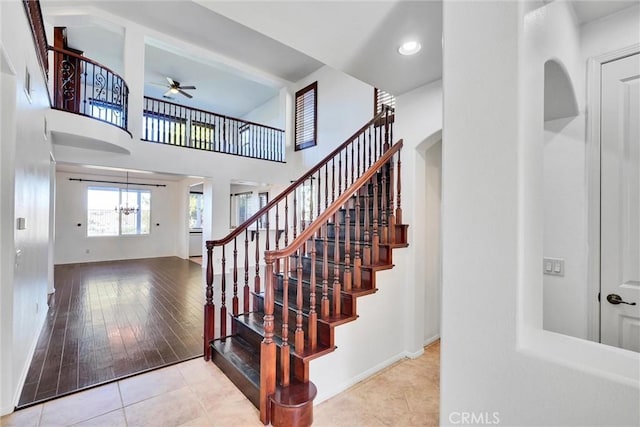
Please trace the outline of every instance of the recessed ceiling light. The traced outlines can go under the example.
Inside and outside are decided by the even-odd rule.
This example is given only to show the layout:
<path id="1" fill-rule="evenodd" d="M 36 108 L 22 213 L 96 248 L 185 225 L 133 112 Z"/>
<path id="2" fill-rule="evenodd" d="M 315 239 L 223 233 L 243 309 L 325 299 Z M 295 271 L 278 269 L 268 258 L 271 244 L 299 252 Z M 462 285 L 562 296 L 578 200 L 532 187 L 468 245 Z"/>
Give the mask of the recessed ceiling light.
<path id="1" fill-rule="evenodd" d="M 404 43 L 398 48 L 398 52 L 402 55 L 408 56 L 409 55 L 413 55 L 420 51 L 421 47 L 420 43 L 414 40 L 410 41 L 408 41 Z"/>

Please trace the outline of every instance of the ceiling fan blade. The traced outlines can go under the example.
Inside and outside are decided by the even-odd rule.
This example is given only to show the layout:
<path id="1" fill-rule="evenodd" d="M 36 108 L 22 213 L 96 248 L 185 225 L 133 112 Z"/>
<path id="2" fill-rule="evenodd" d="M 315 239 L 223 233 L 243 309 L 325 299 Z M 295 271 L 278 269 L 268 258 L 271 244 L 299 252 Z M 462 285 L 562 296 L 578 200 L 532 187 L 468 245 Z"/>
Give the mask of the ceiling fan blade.
<path id="1" fill-rule="evenodd" d="M 178 92 L 183 95 L 187 97 L 188 98 L 192 98 L 193 96 L 188 93 L 183 91 L 184 90 L 178 89 Z"/>
<path id="2" fill-rule="evenodd" d="M 170 89 L 166 92 L 165 92 L 163 96 L 168 97 L 173 94 L 172 89 Z"/>
<path id="3" fill-rule="evenodd" d="M 191 90 L 196 89 L 196 87 L 191 85 L 189 86 L 180 86 L 180 89 L 187 89 Z"/>
<path id="4" fill-rule="evenodd" d="M 171 86 L 177 85 L 176 84 L 176 83 L 172 78 L 168 77 L 166 77 L 167 80 Z"/>

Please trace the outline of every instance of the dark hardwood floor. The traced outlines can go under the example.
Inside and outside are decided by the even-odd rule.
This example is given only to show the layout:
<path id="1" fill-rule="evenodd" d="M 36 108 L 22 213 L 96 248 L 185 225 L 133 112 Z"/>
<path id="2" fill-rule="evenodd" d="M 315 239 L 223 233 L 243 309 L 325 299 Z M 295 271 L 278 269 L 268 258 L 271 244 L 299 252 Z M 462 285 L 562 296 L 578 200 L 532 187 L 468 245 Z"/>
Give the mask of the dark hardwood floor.
<path id="1" fill-rule="evenodd" d="M 23 388 L 18 407 L 24 406 L 151 369 L 202 356 L 203 298 L 202 270 L 200 264 L 174 257 L 62 265 L 55 266 L 55 293 Z"/>

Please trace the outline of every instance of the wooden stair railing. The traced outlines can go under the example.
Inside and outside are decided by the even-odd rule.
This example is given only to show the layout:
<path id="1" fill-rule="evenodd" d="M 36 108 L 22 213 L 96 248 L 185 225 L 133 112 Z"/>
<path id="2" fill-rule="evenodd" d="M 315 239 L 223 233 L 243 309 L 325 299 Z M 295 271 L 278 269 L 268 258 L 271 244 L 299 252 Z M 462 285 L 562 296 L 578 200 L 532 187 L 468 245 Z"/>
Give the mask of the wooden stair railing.
<path id="1" fill-rule="evenodd" d="M 355 319 L 355 297 L 375 292 L 375 270 L 391 267 L 391 249 L 406 245 L 406 226 L 397 221 L 401 218 L 400 191 L 400 142 L 391 146 L 393 132 L 388 109 L 384 109 L 344 143 L 224 239 L 206 242 L 207 249 L 204 357 L 214 361 L 261 411 L 261 421 L 278 425 L 303 425 L 309 423 L 315 388 L 309 380 L 308 364 L 310 360 L 333 350 L 333 326 Z M 227 283 L 231 283 L 231 322 L 227 323 Z M 295 252 L 295 256 L 280 256 L 280 249 Z M 219 322 L 215 321 L 215 304 L 219 305 Z M 282 315 L 274 319 L 275 304 Z M 394 172 L 393 155 L 397 158 Z"/>

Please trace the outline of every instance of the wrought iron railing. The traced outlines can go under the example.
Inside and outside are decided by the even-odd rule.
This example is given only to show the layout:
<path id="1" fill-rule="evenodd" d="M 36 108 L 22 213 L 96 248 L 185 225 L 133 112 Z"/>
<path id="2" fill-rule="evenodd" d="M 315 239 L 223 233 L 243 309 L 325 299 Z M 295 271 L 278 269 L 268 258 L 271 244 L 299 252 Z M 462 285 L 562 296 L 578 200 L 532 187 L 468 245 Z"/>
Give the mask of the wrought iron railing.
<path id="1" fill-rule="evenodd" d="M 53 108 L 90 117 L 116 126 L 128 132 L 128 101 L 129 89 L 123 78 L 108 68 L 98 63 L 71 51 L 50 46 L 49 49 L 54 52 Z"/>
<path id="2" fill-rule="evenodd" d="M 148 97 L 144 97 L 144 106 L 143 133 L 142 139 L 146 141 L 247 157 L 280 162 L 285 162 L 284 130 L 247 121 Z"/>

